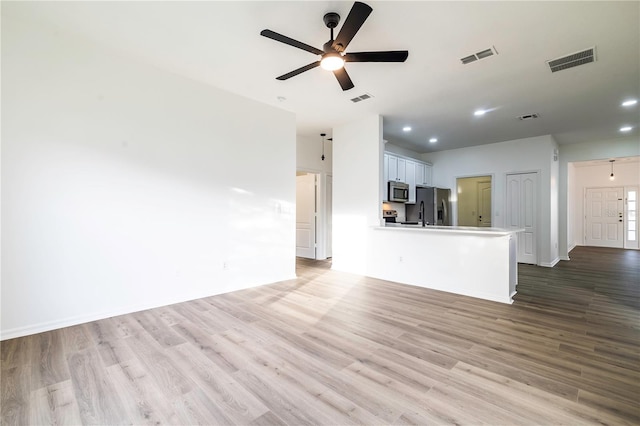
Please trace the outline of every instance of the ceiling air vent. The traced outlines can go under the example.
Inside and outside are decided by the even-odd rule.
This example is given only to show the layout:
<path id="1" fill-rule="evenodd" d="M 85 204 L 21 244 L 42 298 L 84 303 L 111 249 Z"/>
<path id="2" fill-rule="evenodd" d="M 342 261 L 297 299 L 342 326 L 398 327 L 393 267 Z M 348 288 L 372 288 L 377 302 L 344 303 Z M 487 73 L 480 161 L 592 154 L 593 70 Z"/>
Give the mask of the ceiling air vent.
<path id="1" fill-rule="evenodd" d="M 497 50 L 492 46 L 491 48 L 483 50 L 474 54 L 465 57 L 460 59 L 461 60 L 462 64 L 470 64 L 468 63 L 474 62 L 480 59 L 482 59 L 498 54 Z"/>
<path id="2" fill-rule="evenodd" d="M 539 117 L 539 114 L 535 113 L 531 113 L 533 114 L 527 114 L 519 116 L 518 119 L 524 121 L 524 120 L 528 120 L 535 119 Z"/>
<path id="3" fill-rule="evenodd" d="M 366 93 L 364 94 L 359 96 L 351 99 L 351 101 L 355 103 L 372 98 L 373 96 L 370 94 Z"/>
<path id="4" fill-rule="evenodd" d="M 589 63 L 595 62 L 596 58 L 595 50 L 595 46 L 588 49 L 582 51 L 567 55 L 563 57 L 547 61 L 546 63 L 549 65 L 551 72 L 555 72 L 566 69 Z"/>

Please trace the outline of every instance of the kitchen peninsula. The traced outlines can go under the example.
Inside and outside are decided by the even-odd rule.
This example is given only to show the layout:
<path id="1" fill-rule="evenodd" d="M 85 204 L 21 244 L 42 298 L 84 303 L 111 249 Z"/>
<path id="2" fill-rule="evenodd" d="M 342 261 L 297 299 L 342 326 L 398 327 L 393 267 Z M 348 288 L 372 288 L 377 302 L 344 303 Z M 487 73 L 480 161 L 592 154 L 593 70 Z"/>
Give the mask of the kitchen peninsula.
<path id="1" fill-rule="evenodd" d="M 389 224 L 386 226 L 374 227 L 370 235 L 372 240 L 370 245 L 368 271 L 372 277 L 504 303 L 512 303 L 517 281 L 516 231 L 493 228 L 460 227 L 450 226 L 412 226 Z M 390 248 L 387 250 L 379 250 L 380 247 Z"/>

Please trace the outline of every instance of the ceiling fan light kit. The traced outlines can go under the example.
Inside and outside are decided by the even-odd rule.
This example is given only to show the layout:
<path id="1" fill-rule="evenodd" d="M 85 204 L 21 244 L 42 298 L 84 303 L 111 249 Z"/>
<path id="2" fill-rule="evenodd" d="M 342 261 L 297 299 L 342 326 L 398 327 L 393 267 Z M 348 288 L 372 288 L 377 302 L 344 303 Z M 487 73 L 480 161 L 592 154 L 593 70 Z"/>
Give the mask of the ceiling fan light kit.
<path id="1" fill-rule="evenodd" d="M 334 71 L 339 69 L 344 66 L 344 60 L 342 56 L 337 52 L 330 52 L 325 54 L 320 62 L 321 67 L 326 70 L 330 71 Z"/>
<path id="2" fill-rule="evenodd" d="M 371 7 L 361 2 L 355 2 L 338 34 L 334 39 L 333 29 L 339 24 L 340 17 L 337 13 L 331 12 L 324 15 L 323 20 L 325 24 L 330 30 L 330 40 L 324 44 L 322 50 L 270 30 L 266 29 L 259 33 L 263 36 L 317 55 L 322 56 L 319 60 L 277 77 L 276 80 L 286 80 L 290 78 L 319 66 L 324 69 L 333 72 L 343 91 L 351 89 L 355 86 L 344 67 L 345 62 L 404 62 L 408 56 L 408 51 L 387 51 L 367 52 L 345 53 L 345 50 L 372 11 Z"/>

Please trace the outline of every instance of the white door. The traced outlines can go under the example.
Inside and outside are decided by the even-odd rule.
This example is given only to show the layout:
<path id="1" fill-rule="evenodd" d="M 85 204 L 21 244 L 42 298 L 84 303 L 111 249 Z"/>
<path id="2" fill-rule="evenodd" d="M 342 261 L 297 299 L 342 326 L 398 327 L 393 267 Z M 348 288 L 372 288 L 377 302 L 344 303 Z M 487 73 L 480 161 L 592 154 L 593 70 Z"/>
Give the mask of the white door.
<path id="1" fill-rule="evenodd" d="M 511 174 L 507 175 L 507 195 L 506 218 L 507 228 L 514 229 L 524 229 L 517 234 L 517 261 L 521 263 L 537 264 L 537 220 L 536 216 L 537 208 L 537 173 L 524 173 L 520 174 Z"/>
<path id="2" fill-rule="evenodd" d="M 316 178 L 314 174 L 304 174 L 296 177 L 296 256 L 313 259 L 316 258 Z"/>
<path id="3" fill-rule="evenodd" d="M 326 236 L 326 245 L 325 249 L 327 258 L 332 258 L 332 176 L 328 175 L 326 178 L 326 230 L 325 228 Z"/>
<path id="4" fill-rule="evenodd" d="M 478 222 L 477 226 L 482 227 L 491 227 L 491 181 L 481 181 L 483 182 L 478 182 L 477 186 L 478 208 L 477 206 L 478 216 Z"/>
<path id="5" fill-rule="evenodd" d="M 609 188 L 586 188 L 585 193 L 585 245 L 592 246 L 622 248 L 624 244 L 623 223 L 624 220 L 623 201 L 624 192 L 622 187 L 613 187 Z"/>

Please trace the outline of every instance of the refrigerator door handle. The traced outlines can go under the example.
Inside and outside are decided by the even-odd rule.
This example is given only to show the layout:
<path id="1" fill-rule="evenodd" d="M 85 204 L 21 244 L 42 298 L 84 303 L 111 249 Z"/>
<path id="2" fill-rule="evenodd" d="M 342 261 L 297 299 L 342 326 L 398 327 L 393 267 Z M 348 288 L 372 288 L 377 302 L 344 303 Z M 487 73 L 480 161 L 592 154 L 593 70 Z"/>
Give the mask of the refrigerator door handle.
<path id="1" fill-rule="evenodd" d="M 447 207 L 447 203 L 444 201 L 446 200 L 441 200 L 442 207 L 443 213 L 443 225 L 451 225 L 451 223 L 449 221 Z"/>

